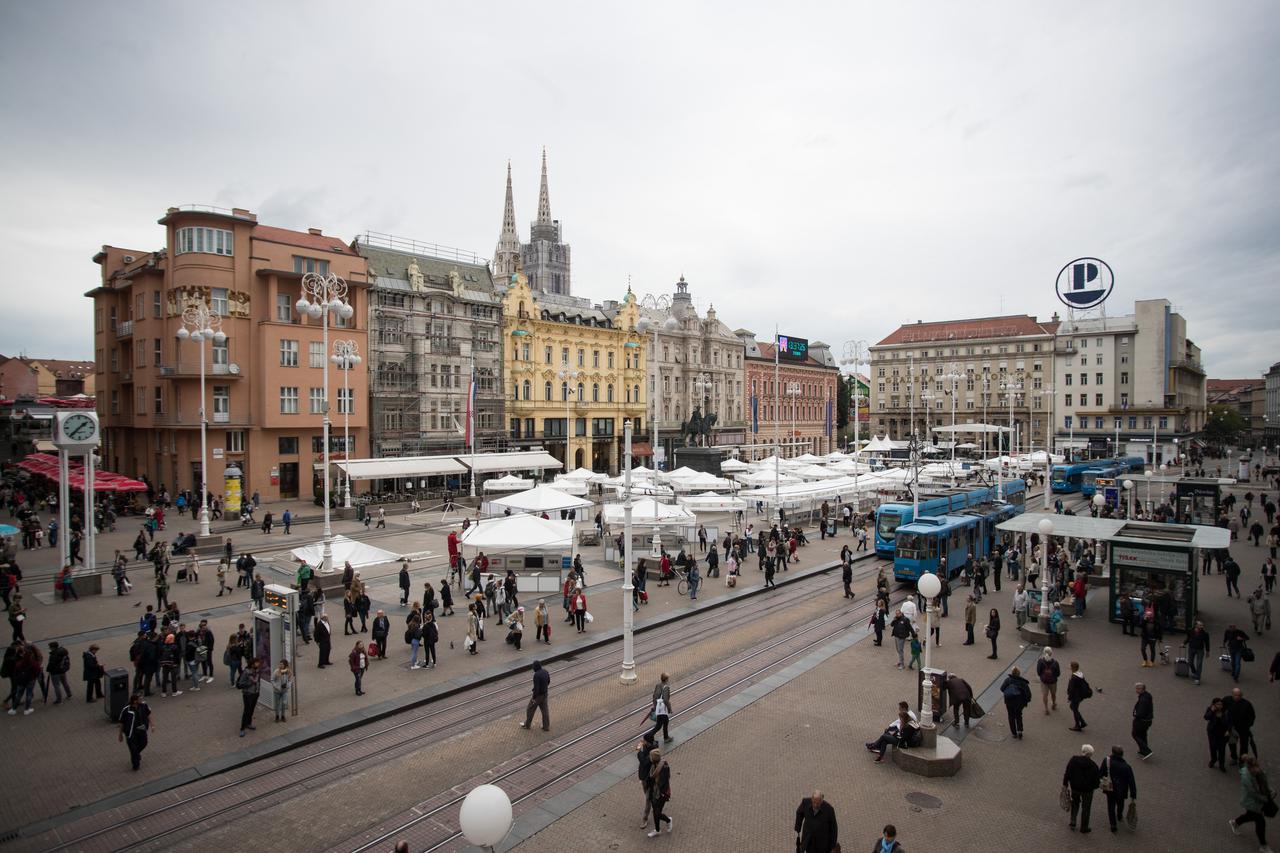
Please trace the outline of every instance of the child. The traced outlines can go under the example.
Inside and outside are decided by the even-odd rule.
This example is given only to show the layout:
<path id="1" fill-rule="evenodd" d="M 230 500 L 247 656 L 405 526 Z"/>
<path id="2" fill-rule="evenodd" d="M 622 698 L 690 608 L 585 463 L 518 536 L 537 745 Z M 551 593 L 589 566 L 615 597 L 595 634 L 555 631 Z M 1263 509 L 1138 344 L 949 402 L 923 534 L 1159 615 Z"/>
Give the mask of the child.
<path id="1" fill-rule="evenodd" d="M 909 663 L 907 669 L 912 669 L 916 666 L 921 664 L 922 644 L 917 634 L 913 632 L 910 643 L 911 658 Z"/>

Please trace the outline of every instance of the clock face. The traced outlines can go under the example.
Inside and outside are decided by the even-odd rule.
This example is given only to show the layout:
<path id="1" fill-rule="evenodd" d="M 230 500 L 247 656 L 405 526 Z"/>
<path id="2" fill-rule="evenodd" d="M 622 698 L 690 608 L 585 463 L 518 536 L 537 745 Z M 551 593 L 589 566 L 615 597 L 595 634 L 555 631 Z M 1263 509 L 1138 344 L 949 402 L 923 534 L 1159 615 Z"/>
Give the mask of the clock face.
<path id="1" fill-rule="evenodd" d="M 97 431 L 97 425 L 91 417 L 81 414 L 76 414 L 66 418 L 63 423 L 63 433 L 66 439 L 74 441 L 89 441 L 94 437 Z"/>

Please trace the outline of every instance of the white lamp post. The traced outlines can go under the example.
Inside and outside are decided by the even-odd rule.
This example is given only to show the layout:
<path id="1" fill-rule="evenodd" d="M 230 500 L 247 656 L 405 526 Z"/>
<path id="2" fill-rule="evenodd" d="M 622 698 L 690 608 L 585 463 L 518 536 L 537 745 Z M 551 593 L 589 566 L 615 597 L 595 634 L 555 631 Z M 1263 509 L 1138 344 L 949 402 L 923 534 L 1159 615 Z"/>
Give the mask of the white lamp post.
<path id="1" fill-rule="evenodd" d="M 1052 518 L 1046 517 L 1038 521 L 1037 528 L 1041 536 L 1041 568 L 1040 585 L 1041 599 L 1038 623 L 1040 628 L 1047 632 L 1049 622 L 1047 585 L 1048 581 L 1048 563 L 1049 539 L 1054 529 L 1054 524 Z"/>
<path id="2" fill-rule="evenodd" d="M 1010 381 L 1002 381 L 999 387 L 1006 397 L 1009 409 L 1008 433 L 1011 439 L 1008 451 L 1008 458 L 1012 463 L 1013 451 L 1014 419 L 1014 409 L 1017 396 L 1022 392 L 1023 387 L 1020 381 Z M 998 486 L 998 496 L 1003 501 L 1003 477 L 1000 478 Z"/>
<path id="3" fill-rule="evenodd" d="M 199 413 L 201 434 L 201 473 L 198 485 L 200 536 L 210 537 L 209 515 L 207 497 L 207 419 L 205 406 L 206 394 L 205 339 L 219 345 L 225 342 L 226 336 L 221 330 L 221 317 L 205 303 L 186 308 L 182 315 L 182 326 L 175 332 L 179 340 L 190 340 L 198 344 L 200 355 L 200 392 Z"/>
<path id="4" fill-rule="evenodd" d="M 789 437 L 789 443 L 793 444 L 793 452 L 796 429 L 797 400 L 802 395 L 803 391 L 802 386 L 797 382 L 788 382 L 785 392 L 789 399 L 789 405 L 791 417 L 791 433 Z"/>
<path id="5" fill-rule="evenodd" d="M 300 298 L 295 304 L 295 308 L 300 315 L 305 315 L 313 320 L 322 320 L 323 351 L 329 351 L 329 318 L 331 314 L 349 320 L 354 314 L 354 308 L 345 300 L 348 290 L 347 283 L 335 274 L 323 275 L 316 273 L 307 273 L 302 277 Z M 324 518 L 322 564 L 317 570 L 322 573 L 334 572 L 332 553 L 330 448 L 329 361 L 324 360 L 323 365 L 323 456 Z"/>
<path id="6" fill-rule="evenodd" d="M 634 631 L 634 611 L 633 606 L 634 586 L 632 580 L 633 567 L 632 540 L 632 518 L 633 510 L 631 486 L 632 455 L 631 451 L 632 431 L 632 423 L 630 419 L 625 419 L 624 426 L 624 530 L 623 625 L 623 658 L 620 678 L 623 683 L 632 684 L 638 679 L 635 670 L 633 639 Z"/>
<path id="7" fill-rule="evenodd" d="M 957 439 L 956 426 L 956 421 L 958 390 L 958 384 L 961 378 L 958 365 L 952 365 L 945 378 L 951 381 L 952 416 L 951 421 L 951 450 L 950 485 L 954 488 L 956 484 L 956 476 L 955 472 Z"/>
<path id="8" fill-rule="evenodd" d="M 350 460 L 349 418 L 353 402 L 350 394 L 349 381 L 349 371 L 363 362 L 358 352 L 358 344 L 353 340 L 339 340 L 334 342 L 334 353 L 329 359 L 343 371 L 344 397 L 343 409 L 344 421 L 344 460 Z M 351 497 L 351 479 L 348 467 L 344 477 L 344 508 L 348 509 L 352 508 Z"/>
<path id="9" fill-rule="evenodd" d="M 655 471 L 661 470 L 658 458 L 659 446 L 659 407 L 658 403 L 659 391 L 657 387 L 658 370 L 657 366 L 658 356 L 658 331 L 672 332 L 680 328 L 677 320 L 668 314 L 663 321 L 642 317 L 637 321 L 636 328 L 641 333 L 653 332 L 652 350 L 649 359 L 652 381 L 652 390 L 649 395 L 652 400 L 653 408 L 651 419 L 653 466 Z M 669 303 L 665 297 L 655 297 L 647 294 L 642 301 L 642 306 L 655 311 L 669 311 Z"/>
<path id="10" fill-rule="evenodd" d="M 490 853 L 505 839 L 511 828 L 513 821 L 512 804 L 507 794 L 497 785 L 484 784 L 472 789 L 465 797 L 459 812 L 459 826 L 467 841 Z"/>
<path id="11" fill-rule="evenodd" d="M 571 420 L 569 402 L 571 395 L 576 394 L 575 382 L 582 375 L 577 369 L 572 369 L 566 360 L 558 373 L 562 386 L 562 395 L 564 399 L 566 418 L 566 432 L 565 436 L 566 444 L 565 472 L 574 470 L 574 465 L 572 459 L 572 442 L 573 424 Z"/>
<path id="12" fill-rule="evenodd" d="M 924 668 L 926 672 L 932 669 L 931 655 L 933 644 L 931 633 L 931 617 L 934 612 L 933 602 L 941 590 L 941 582 L 933 572 L 920 575 L 917 585 L 918 592 L 925 599 L 925 636 L 926 634 Z M 931 675 L 928 675 L 924 686 L 921 713 L 921 729 L 934 729 Z"/>
<path id="13" fill-rule="evenodd" d="M 1128 496 L 1127 504 L 1128 510 L 1128 517 L 1132 520 L 1134 513 L 1134 500 L 1135 496 L 1134 487 L 1134 482 L 1130 479 L 1125 479 L 1122 484 L 1124 490 Z"/>

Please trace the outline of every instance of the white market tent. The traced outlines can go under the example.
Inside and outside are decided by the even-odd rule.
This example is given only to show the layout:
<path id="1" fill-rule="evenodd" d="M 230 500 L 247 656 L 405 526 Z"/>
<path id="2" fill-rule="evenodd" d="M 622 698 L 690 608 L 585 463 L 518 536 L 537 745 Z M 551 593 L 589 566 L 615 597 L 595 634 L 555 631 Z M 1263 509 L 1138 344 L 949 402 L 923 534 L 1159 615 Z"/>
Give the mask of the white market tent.
<path id="1" fill-rule="evenodd" d="M 894 449 L 894 443 L 887 437 L 881 438 L 877 436 L 873 436 L 861 450 L 860 452 L 866 452 L 870 453 L 881 452 L 886 452 Z"/>
<path id="2" fill-rule="evenodd" d="M 681 526 L 696 523 L 696 516 L 688 509 L 680 505 L 660 503 L 652 498 L 646 498 L 633 503 L 632 518 L 632 525 L 642 527 Z M 603 506 L 603 520 L 610 525 L 621 525 L 624 521 L 624 505 L 619 503 L 611 503 Z"/>
<path id="3" fill-rule="evenodd" d="M 605 480 L 608 475 L 593 471 L 584 467 L 580 467 L 572 471 L 564 474 L 558 475 L 557 480 L 578 480 L 586 482 L 599 482 Z"/>
<path id="4" fill-rule="evenodd" d="M 331 570 L 348 562 L 355 568 L 398 561 L 401 555 L 340 535 L 335 535 L 331 542 L 333 564 L 327 568 Z M 319 567 L 323 559 L 323 542 L 319 542 L 294 549 L 289 553 L 296 560 L 305 561 L 309 566 Z"/>
<path id="5" fill-rule="evenodd" d="M 826 470 L 844 475 L 864 474 L 868 474 L 872 472 L 872 467 L 865 463 L 850 460 L 838 462 L 827 467 Z"/>
<path id="6" fill-rule="evenodd" d="M 503 477 L 491 480 L 485 481 L 482 488 L 486 491 L 520 491 L 529 489 L 534 486 L 534 480 L 521 478 L 514 475 L 508 475 Z"/>
<path id="7" fill-rule="evenodd" d="M 695 477 L 703 473 L 685 466 L 683 466 L 663 475 L 668 480 L 673 479 Z"/>
<path id="8" fill-rule="evenodd" d="M 1008 427 L 989 424 L 968 422 L 952 425 L 932 427 L 933 432 L 947 434 L 972 434 L 995 433 L 1006 433 L 1010 431 Z"/>
<path id="9" fill-rule="evenodd" d="M 739 459 L 726 459 L 720 465 L 722 472 L 735 472 L 746 471 L 750 469 L 749 465 Z"/>
<path id="10" fill-rule="evenodd" d="M 473 455 L 459 454 L 455 458 L 477 473 L 491 473 L 503 471 L 543 470 L 563 468 L 563 463 L 545 451 L 523 451 L 480 453 Z"/>
<path id="11" fill-rule="evenodd" d="M 834 451 L 826 455 L 825 460 L 828 463 L 837 463 L 851 459 L 850 455 L 847 454 L 840 451 Z"/>
<path id="12" fill-rule="evenodd" d="M 821 480 L 837 478 L 843 475 L 840 472 L 824 467 L 816 465 L 810 465 L 794 469 L 790 472 L 792 476 L 799 477 L 805 480 Z"/>
<path id="13" fill-rule="evenodd" d="M 774 455 L 752 462 L 749 466 L 753 471 L 774 470 L 775 466 L 780 470 L 786 470 L 792 467 L 796 464 L 793 460 L 781 458 Z"/>
<path id="14" fill-rule="evenodd" d="M 747 509 L 748 503 L 742 499 L 713 492 L 707 492 L 697 495 L 682 496 L 678 500 L 681 505 L 694 512 L 733 512 Z"/>
<path id="15" fill-rule="evenodd" d="M 737 482 L 750 486 L 772 486 L 776 483 L 780 485 L 800 483 L 800 479 L 787 473 L 781 473 L 776 476 L 771 469 L 737 477 Z"/>
<path id="16" fill-rule="evenodd" d="M 651 480 L 633 480 L 631 489 L 633 496 L 652 496 L 670 498 L 674 497 L 675 491 L 669 486 L 656 484 Z M 625 486 L 621 484 L 608 486 L 617 497 L 622 497 L 625 491 Z"/>
<path id="17" fill-rule="evenodd" d="M 569 494 L 562 490 L 550 485 L 541 485 L 534 488 L 490 501 L 493 505 L 531 513 L 548 512 L 592 507 L 592 502 Z"/>
<path id="18" fill-rule="evenodd" d="M 482 519 L 469 527 L 459 537 L 460 544 L 477 549 L 504 550 L 534 550 L 548 548 L 571 548 L 573 524 L 569 521 L 547 520 L 534 515 L 520 514 Z"/>
<path id="19" fill-rule="evenodd" d="M 702 471 L 698 476 L 678 479 L 671 482 L 671 486 L 676 492 L 719 491 L 733 491 L 738 487 L 734 481 L 719 477 Z"/>
<path id="20" fill-rule="evenodd" d="M 332 464 L 353 480 L 413 478 L 465 473 L 473 469 L 478 473 L 525 470 L 539 470 L 561 468 L 563 463 L 544 451 L 521 451 L 517 452 L 422 456 L 417 456 L 338 460 Z M 323 463 L 316 463 L 317 471 L 323 468 Z"/>
<path id="21" fill-rule="evenodd" d="M 822 458 L 814 455 L 810 453 L 806 453 L 796 457 L 793 457 L 791 461 L 798 464 L 808 465 L 821 464 L 826 461 Z"/>

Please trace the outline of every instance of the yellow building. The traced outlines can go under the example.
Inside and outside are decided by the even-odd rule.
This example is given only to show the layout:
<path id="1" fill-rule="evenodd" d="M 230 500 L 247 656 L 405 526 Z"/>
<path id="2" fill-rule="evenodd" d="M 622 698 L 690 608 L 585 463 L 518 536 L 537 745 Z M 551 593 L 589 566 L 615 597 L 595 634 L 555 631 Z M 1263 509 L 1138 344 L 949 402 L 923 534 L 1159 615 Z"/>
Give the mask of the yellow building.
<path id="1" fill-rule="evenodd" d="M 515 447 L 540 446 L 564 461 L 566 471 L 581 467 L 616 474 L 622 458 L 623 422 L 629 418 L 633 423 L 633 434 L 641 433 L 646 409 L 644 394 L 645 377 L 643 337 L 635 328 L 639 313 L 634 295 L 628 292 L 613 319 L 584 299 L 532 291 L 524 273 L 516 272 L 503 299 L 504 362 L 510 444 Z M 637 455 L 648 451 L 637 446 L 633 450 Z"/>

